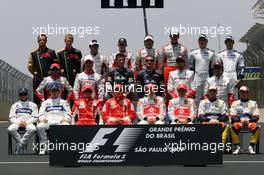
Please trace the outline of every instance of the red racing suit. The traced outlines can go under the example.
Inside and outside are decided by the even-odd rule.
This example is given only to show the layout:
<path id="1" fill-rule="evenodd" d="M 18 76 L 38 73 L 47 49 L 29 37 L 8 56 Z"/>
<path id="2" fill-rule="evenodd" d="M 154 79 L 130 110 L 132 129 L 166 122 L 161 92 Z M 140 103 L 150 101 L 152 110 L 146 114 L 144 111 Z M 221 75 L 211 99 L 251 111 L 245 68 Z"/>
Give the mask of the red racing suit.
<path id="1" fill-rule="evenodd" d="M 132 102 L 128 99 L 123 97 L 119 98 L 115 97 L 111 97 L 113 98 L 108 99 L 105 103 L 102 110 L 102 119 L 105 121 L 106 125 L 115 125 L 119 124 L 126 125 L 132 124 L 132 122 L 135 118 L 135 111 Z"/>
<path id="2" fill-rule="evenodd" d="M 82 98 L 80 99 L 75 101 L 72 110 L 72 117 L 74 118 L 75 115 L 78 114 L 78 121 L 74 124 L 79 125 L 96 125 L 96 114 L 100 114 L 100 110 L 101 110 L 100 104 L 98 100 L 93 100 Z M 101 123 L 101 122 L 102 121 L 98 122 Z"/>

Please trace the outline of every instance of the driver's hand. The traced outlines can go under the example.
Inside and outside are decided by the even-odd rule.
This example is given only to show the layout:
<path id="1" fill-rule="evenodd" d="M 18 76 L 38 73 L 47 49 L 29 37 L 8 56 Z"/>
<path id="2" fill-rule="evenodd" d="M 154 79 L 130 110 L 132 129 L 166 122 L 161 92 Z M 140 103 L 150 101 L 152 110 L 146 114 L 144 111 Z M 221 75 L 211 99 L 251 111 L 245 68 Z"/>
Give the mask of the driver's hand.
<path id="1" fill-rule="evenodd" d="M 156 120 L 156 118 L 152 116 L 153 117 L 148 117 L 147 121 L 148 121 L 149 124 L 155 124 Z"/>
<path id="2" fill-rule="evenodd" d="M 60 122 L 60 123 L 64 123 L 68 121 L 63 118 Z"/>

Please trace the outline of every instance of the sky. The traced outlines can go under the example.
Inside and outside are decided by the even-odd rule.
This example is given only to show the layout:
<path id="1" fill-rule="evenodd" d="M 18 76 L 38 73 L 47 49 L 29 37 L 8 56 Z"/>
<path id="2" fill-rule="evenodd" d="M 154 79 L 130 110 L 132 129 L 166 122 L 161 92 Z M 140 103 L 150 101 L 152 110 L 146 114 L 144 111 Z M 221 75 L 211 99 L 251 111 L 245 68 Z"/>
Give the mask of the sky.
<path id="1" fill-rule="evenodd" d="M 40 31 L 48 33 L 48 47 L 57 50 L 64 47 L 64 36 L 67 32 L 71 32 L 75 34 L 74 46 L 82 51 L 84 56 L 89 52 L 88 47 L 90 40 L 97 39 L 100 45 L 100 53 L 108 56 L 113 52 L 117 50 L 117 39 L 124 36 L 128 42 L 128 50 L 134 52 L 143 47 L 143 42 L 145 34 L 142 9 L 101 9 L 101 0 L 77 0 L 73 1 L 59 0 L 29 0 L 25 1 L 17 0 L 2 0 L 0 8 L 0 19 L 1 23 L 0 32 L 1 43 L 0 41 L 1 54 L 0 58 L 24 73 L 30 75 L 27 69 L 27 63 L 28 57 L 32 49 L 37 48 L 37 35 Z M 220 49 L 224 50 L 224 37 L 229 34 L 233 35 L 235 39 L 235 50 L 242 51 L 246 48 L 246 44 L 237 41 L 256 23 L 262 23 L 262 19 L 254 19 L 251 14 L 251 9 L 257 0 L 183 0 L 164 0 L 164 9 L 146 9 L 148 23 L 149 33 L 153 35 L 155 40 L 154 47 L 159 48 L 169 42 L 168 31 L 172 28 L 180 30 L 181 35 L 179 41 L 190 50 L 197 48 L 197 40 L 199 32 L 208 34 L 209 39 L 208 48 L 219 51 L 219 43 L 218 36 L 220 36 Z"/>

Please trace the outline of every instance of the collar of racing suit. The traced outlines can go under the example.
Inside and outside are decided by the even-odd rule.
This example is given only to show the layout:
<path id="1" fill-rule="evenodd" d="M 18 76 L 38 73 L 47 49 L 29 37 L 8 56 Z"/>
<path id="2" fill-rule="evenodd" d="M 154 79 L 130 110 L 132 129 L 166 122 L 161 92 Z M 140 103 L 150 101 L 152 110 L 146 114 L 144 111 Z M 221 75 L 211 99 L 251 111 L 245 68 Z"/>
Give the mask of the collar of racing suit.
<path id="1" fill-rule="evenodd" d="M 52 102 L 53 101 L 57 101 L 60 100 L 60 97 L 54 98 L 51 97 Z"/>
<path id="2" fill-rule="evenodd" d="M 227 52 L 233 52 L 233 49 L 228 50 L 230 49 L 226 49 Z"/>
<path id="3" fill-rule="evenodd" d="M 154 74 L 155 73 L 155 69 L 152 70 L 146 69 L 146 73 L 150 74 Z"/>
<path id="4" fill-rule="evenodd" d="M 52 79 L 56 79 L 60 78 L 60 74 L 52 74 L 51 77 Z"/>
<path id="5" fill-rule="evenodd" d="M 214 102 L 218 99 L 216 97 L 212 99 L 208 98 L 209 101 L 212 102 Z"/>
<path id="6" fill-rule="evenodd" d="M 123 95 L 122 97 L 115 97 L 116 102 L 117 101 L 121 101 L 125 99 L 124 98 Z"/>
<path id="7" fill-rule="evenodd" d="M 94 71 L 92 70 L 90 71 L 84 71 L 85 74 L 89 75 L 94 74 Z"/>
<path id="8" fill-rule="evenodd" d="M 18 101 L 23 104 L 24 104 L 28 103 L 28 99 L 24 101 L 20 100 Z"/>
<path id="9" fill-rule="evenodd" d="M 93 100 L 93 98 L 83 98 L 85 102 L 92 102 Z"/>
<path id="10" fill-rule="evenodd" d="M 178 42 L 174 44 L 172 42 L 171 45 L 172 47 L 176 47 L 180 44 Z"/>
<path id="11" fill-rule="evenodd" d="M 65 46 L 65 51 L 69 52 L 73 50 L 73 47 L 67 48 Z"/>
<path id="12" fill-rule="evenodd" d="M 205 48 L 200 48 L 200 47 L 198 48 L 202 51 L 206 50 L 206 46 Z"/>
<path id="13" fill-rule="evenodd" d="M 40 53 L 44 53 L 47 52 L 48 48 L 49 47 L 46 47 L 42 49 L 39 47 L 38 50 Z"/>
<path id="14" fill-rule="evenodd" d="M 124 72 L 125 71 L 125 67 L 118 67 L 115 69 L 119 72 Z"/>
<path id="15" fill-rule="evenodd" d="M 249 101 L 249 99 L 240 99 L 241 102 L 245 102 L 244 103 Z"/>
<path id="16" fill-rule="evenodd" d="M 90 55 L 93 57 L 97 57 L 95 56 L 99 55 L 99 52 L 96 54 L 95 55 L 90 52 Z"/>
<path id="17" fill-rule="evenodd" d="M 223 75 L 222 73 L 219 77 L 215 75 L 216 79 L 218 80 L 222 78 L 223 76 Z"/>

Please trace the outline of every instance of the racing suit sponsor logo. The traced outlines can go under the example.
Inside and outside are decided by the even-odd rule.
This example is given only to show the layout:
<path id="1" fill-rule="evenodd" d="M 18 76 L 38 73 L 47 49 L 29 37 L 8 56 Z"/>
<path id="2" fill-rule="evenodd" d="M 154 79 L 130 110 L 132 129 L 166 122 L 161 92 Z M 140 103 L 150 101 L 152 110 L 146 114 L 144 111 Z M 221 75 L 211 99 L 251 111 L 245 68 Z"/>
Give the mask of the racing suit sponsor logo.
<path id="1" fill-rule="evenodd" d="M 64 111 L 64 110 L 63 106 L 49 106 L 46 108 L 46 112 L 57 111 Z"/>
<path id="2" fill-rule="evenodd" d="M 32 113 L 32 109 L 26 108 L 20 108 L 16 109 L 16 114 L 20 113 L 31 114 Z"/>

